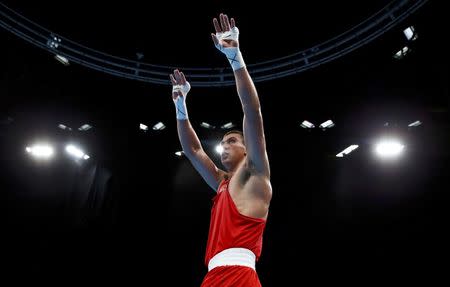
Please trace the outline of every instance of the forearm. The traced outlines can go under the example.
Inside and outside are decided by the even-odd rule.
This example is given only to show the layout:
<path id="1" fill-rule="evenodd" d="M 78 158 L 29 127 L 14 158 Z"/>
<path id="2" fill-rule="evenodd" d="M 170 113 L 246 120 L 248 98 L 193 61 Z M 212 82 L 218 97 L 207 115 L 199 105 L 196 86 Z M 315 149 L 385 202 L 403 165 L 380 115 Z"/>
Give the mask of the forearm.
<path id="1" fill-rule="evenodd" d="M 189 120 L 187 119 L 185 120 L 177 120 L 177 129 L 180 142 L 184 152 L 187 156 L 189 156 L 202 148 L 201 145 L 200 141 L 193 128 Z"/>
<path id="2" fill-rule="evenodd" d="M 172 96 L 175 107 L 177 122 L 177 129 L 180 142 L 184 151 L 185 155 L 190 156 L 195 154 L 195 152 L 201 149 L 201 144 L 189 120 L 187 108 L 186 103 L 186 98 L 190 89 L 190 84 L 187 82 L 183 73 L 175 70 L 173 75 L 170 75 L 171 81 L 173 85 L 172 90 Z"/>
<path id="3" fill-rule="evenodd" d="M 243 109 L 244 114 L 248 117 L 251 117 L 259 114 L 260 110 L 260 103 L 256 89 L 254 84 L 246 68 L 245 67 L 234 71 L 236 83 L 237 90 Z"/>

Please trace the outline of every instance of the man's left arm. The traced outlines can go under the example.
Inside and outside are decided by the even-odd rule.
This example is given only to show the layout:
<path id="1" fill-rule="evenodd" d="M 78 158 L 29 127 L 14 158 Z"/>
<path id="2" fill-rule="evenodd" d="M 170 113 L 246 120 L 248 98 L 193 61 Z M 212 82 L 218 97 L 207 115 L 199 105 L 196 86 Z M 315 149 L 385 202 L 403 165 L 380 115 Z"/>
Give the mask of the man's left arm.
<path id="1" fill-rule="evenodd" d="M 266 146 L 261 108 L 256 88 L 246 68 L 244 67 L 234 72 L 238 94 L 242 105 L 244 115 L 243 126 L 244 139 L 247 151 L 247 156 L 250 164 L 258 173 L 270 178 L 270 170 L 268 158 L 266 150 Z"/>
<path id="2" fill-rule="evenodd" d="M 218 19 L 214 17 L 213 22 L 216 34 L 211 34 L 213 42 L 218 50 L 225 54 L 233 70 L 235 77 L 237 90 L 242 104 L 244 115 L 243 127 L 244 139 L 247 151 L 247 160 L 256 172 L 268 178 L 270 177 L 270 171 L 266 147 L 260 103 L 256 89 L 247 69 L 239 47 L 239 30 L 236 26 L 234 19 L 229 20 L 226 14 L 221 13 Z"/>

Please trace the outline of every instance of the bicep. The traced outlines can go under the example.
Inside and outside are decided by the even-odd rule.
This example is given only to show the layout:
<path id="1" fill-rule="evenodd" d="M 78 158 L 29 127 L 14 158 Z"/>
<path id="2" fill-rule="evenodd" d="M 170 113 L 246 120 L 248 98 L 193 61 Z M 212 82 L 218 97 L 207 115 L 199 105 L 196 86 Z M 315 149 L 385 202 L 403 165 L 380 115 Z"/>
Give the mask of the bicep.
<path id="1" fill-rule="evenodd" d="M 244 139 L 247 151 L 248 160 L 258 173 L 265 175 L 269 178 L 270 176 L 270 170 L 268 158 L 266 150 L 266 144 L 264 132 L 263 123 L 262 117 L 260 108 L 259 110 L 253 112 L 248 115 L 244 114 L 243 130 L 244 134 Z"/>
<path id="2" fill-rule="evenodd" d="M 220 182 L 223 178 L 225 173 L 224 171 L 219 169 L 209 157 L 202 148 L 193 153 L 187 156 L 190 161 L 194 167 L 199 173 L 202 177 L 212 189 L 217 190 Z"/>

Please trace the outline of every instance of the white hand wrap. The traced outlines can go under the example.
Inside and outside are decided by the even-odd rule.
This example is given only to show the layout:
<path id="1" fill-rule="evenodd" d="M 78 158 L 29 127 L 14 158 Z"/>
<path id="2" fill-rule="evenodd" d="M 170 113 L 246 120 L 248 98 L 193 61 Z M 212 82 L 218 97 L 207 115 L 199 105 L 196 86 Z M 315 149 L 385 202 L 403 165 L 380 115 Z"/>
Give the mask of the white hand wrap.
<path id="1" fill-rule="evenodd" d="M 246 66 L 242 57 L 242 55 L 238 47 L 233 47 L 225 48 L 220 44 L 220 40 L 231 40 L 238 41 L 239 34 L 239 30 L 237 27 L 233 27 L 230 31 L 222 32 L 217 32 L 216 35 L 219 41 L 219 44 L 215 45 L 217 49 L 218 49 L 223 53 L 225 54 L 230 63 L 232 67 L 233 71 L 235 71 L 242 68 Z"/>
<path id="2" fill-rule="evenodd" d="M 177 98 L 173 100 L 176 108 L 176 118 L 179 120 L 184 120 L 188 119 L 188 116 L 185 99 L 191 87 L 188 81 L 186 84 L 182 85 L 173 85 L 172 93 L 177 92 L 181 92 L 183 96 L 178 96 Z"/>

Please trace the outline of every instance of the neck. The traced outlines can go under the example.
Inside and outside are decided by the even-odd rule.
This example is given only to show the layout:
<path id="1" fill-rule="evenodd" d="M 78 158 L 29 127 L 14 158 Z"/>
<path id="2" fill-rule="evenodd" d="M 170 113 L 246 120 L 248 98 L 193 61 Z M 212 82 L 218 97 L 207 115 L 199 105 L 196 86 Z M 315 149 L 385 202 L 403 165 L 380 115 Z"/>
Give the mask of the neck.
<path id="1" fill-rule="evenodd" d="M 229 178 L 231 178 L 236 172 L 241 165 L 244 161 L 240 162 L 240 163 L 233 166 L 227 168 L 228 179 Z"/>

